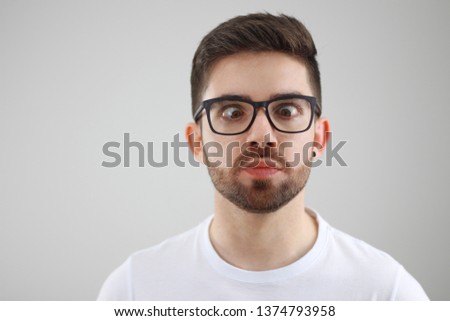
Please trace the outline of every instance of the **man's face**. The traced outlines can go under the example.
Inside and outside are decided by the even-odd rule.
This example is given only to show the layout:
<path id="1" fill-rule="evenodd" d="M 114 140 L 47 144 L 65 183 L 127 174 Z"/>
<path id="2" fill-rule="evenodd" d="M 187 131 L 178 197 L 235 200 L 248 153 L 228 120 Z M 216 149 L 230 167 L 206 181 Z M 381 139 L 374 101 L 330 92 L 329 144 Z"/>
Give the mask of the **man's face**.
<path id="1" fill-rule="evenodd" d="M 260 108 L 254 122 L 248 131 L 241 134 L 228 136 L 217 134 L 211 131 L 205 114 L 201 119 L 202 124 L 202 141 L 204 148 L 204 158 L 213 183 L 218 191 L 227 199 L 240 208 L 253 213 L 270 213 L 282 207 L 295 197 L 305 187 L 311 169 L 303 163 L 310 158 L 312 143 L 314 139 L 314 124 L 305 132 L 293 134 L 280 132 L 271 126 L 262 108 Z M 281 94 L 298 94 L 314 96 L 308 80 L 307 70 L 303 63 L 287 54 L 271 52 L 263 53 L 241 53 L 226 57 L 216 62 L 210 72 L 208 85 L 203 96 L 203 100 L 229 95 L 245 97 L 253 101 L 264 101 Z M 219 144 L 223 152 L 222 156 L 211 157 L 211 152 L 217 152 L 213 144 Z"/>

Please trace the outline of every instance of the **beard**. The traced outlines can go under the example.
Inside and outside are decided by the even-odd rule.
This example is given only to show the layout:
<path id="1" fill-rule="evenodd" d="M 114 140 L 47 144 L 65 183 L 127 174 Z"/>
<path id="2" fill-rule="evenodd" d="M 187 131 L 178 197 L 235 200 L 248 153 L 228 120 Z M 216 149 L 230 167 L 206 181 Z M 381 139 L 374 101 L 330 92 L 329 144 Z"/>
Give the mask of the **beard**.
<path id="1" fill-rule="evenodd" d="M 225 168 L 210 166 L 207 160 L 208 172 L 217 191 L 224 197 L 239 208 L 252 213 L 271 213 L 278 210 L 288 203 L 302 191 L 306 184 L 310 174 L 310 167 L 303 164 L 296 167 L 285 161 L 283 157 L 279 156 L 273 148 L 269 150 L 266 148 L 251 151 L 251 153 L 243 151 L 237 158 L 231 168 Z M 254 167 L 260 160 L 263 160 L 270 166 L 281 168 L 286 177 L 282 182 L 275 183 L 271 178 L 253 178 L 250 183 L 250 186 L 243 184 L 239 179 L 239 175 L 244 167 Z"/>

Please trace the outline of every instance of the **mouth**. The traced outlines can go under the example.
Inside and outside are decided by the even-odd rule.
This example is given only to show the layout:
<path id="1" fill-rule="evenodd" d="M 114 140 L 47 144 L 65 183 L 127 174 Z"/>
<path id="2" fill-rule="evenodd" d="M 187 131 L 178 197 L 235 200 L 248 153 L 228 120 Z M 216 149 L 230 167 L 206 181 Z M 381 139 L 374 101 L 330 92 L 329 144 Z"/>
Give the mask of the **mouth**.
<path id="1" fill-rule="evenodd" d="M 263 161 L 265 160 L 260 160 L 258 163 L 254 164 L 256 166 L 247 167 L 243 167 L 243 171 L 253 177 L 262 179 L 263 178 L 267 178 L 271 177 L 275 175 L 282 170 L 281 168 L 277 167 L 278 163 L 277 165 L 272 159 L 270 162 Z"/>

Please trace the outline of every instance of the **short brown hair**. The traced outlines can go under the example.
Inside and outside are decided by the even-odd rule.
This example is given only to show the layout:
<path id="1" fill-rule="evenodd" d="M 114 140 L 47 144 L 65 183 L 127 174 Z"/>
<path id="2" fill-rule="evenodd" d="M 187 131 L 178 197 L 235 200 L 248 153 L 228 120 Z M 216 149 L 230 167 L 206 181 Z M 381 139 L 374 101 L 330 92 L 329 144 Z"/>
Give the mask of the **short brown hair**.
<path id="1" fill-rule="evenodd" d="M 256 13 L 243 16 L 238 16 L 220 24 L 203 38 L 196 51 L 193 59 L 191 77 L 192 115 L 201 104 L 203 93 L 206 87 L 209 71 L 213 64 L 220 59 L 244 51 L 254 52 L 273 51 L 286 53 L 300 59 L 305 65 L 308 71 L 309 82 L 316 97 L 321 106 L 321 89 L 319 68 L 316 59 L 317 51 L 311 35 L 304 25 L 295 18 L 283 14 L 278 16 L 267 13 Z"/>

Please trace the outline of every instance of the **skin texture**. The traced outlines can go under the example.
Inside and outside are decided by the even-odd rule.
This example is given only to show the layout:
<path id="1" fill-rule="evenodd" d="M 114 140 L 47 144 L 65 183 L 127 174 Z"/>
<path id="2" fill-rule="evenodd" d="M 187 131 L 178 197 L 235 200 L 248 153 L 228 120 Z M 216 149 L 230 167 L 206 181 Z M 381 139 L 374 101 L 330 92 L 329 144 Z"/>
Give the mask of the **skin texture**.
<path id="1" fill-rule="evenodd" d="M 263 110 L 259 109 L 253 126 L 246 132 L 238 135 L 226 136 L 213 133 L 210 128 L 205 115 L 197 123 L 189 123 L 186 128 L 186 137 L 196 158 L 206 164 L 213 183 L 216 188 L 214 201 L 215 215 L 210 227 L 210 239 L 217 253 L 227 262 L 239 268 L 255 271 L 269 270 L 285 266 L 299 259 L 311 249 L 317 237 L 317 223 L 304 210 L 304 189 L 311 170 L 306 164 L 313 159 L 312 151 L 319 157 L 322 153 L 328 139 L 329 125 L 327 118 L 316 119 L 310 129 L 302 133 L 290 134 L 279 132 L 271 126 Z M 251 53 L 245 52 L 226 57 L 216 62 L 210 70 L 208 84 L 203 95 L 203 100 L 228 95 L 239 95 L 255 101 L 269 100 L 276 95 L 292 93 L 314 96 L 308 78 L 307 70 L 301 61 L 284 53 L 273 52 Z M 225 152 L 231 143 L 238 147 L 230 149 L 222 156 L 213 155 L 207 148 L 208 144 L 219 144 Z M 250 152 L 258 156 L 257 161 L 252 163 L 252 169 L 248 168 L 248 163 L 242 162 Z M 294 161 L 300 152 L 302 161 Z M 279 149 L 284 145 L 290 148 Z"/>

